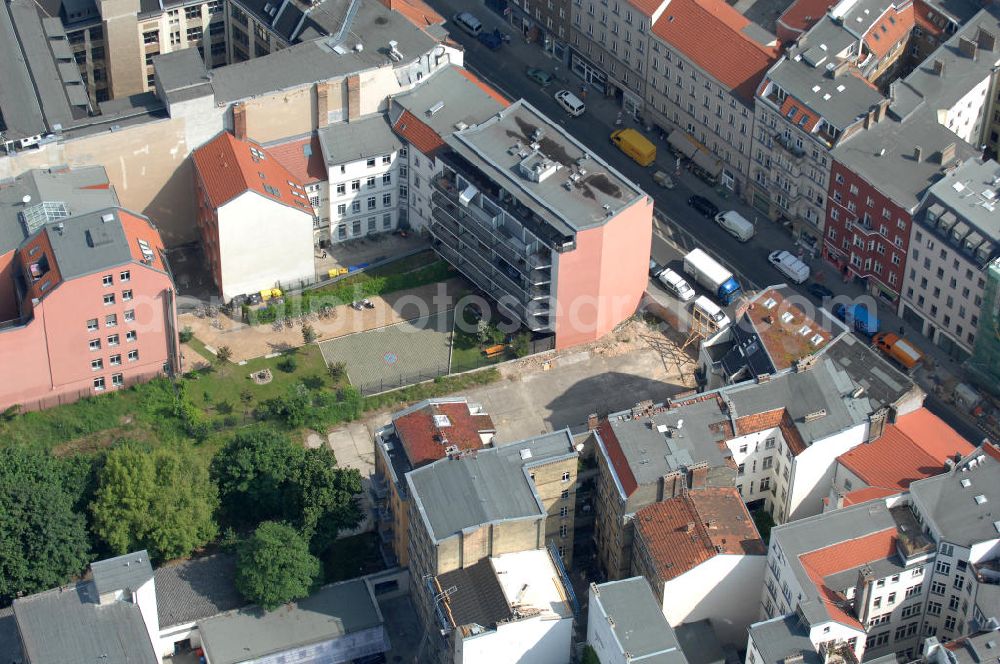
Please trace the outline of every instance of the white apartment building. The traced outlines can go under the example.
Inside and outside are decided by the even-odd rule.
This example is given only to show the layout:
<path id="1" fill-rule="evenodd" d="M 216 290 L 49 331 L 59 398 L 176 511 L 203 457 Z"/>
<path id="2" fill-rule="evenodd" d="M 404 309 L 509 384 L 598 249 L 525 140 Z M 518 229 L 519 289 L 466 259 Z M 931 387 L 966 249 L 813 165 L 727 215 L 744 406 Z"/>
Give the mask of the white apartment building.
<path id="1" fill-rule="evenodd" d="M 1000 235 L 1000 219 L 997 214 L 997 198 L 1000 193 L 1000 164 L 971 159 L 964 162 L 929 188 L 911 227 L 907 268 L 898 313 L 905 321 L 958 359 L 965 359 L 972 351 L 983 303 L 986 267 L 998 254 L 997 239 Z"/>
<path id="2" fill-rule="evenodd" d="M 329 213 L 320 216 L 330 218 L 329 239 L 331 243 L 393 231 L 399 227 L 401 187 L 405 170 L 406 147 L 393 131 L 385 115 L 380 113 L 375 116 L 328 125 L 319 130 L 318 134 L 327 171 L 327 180 Z"/>

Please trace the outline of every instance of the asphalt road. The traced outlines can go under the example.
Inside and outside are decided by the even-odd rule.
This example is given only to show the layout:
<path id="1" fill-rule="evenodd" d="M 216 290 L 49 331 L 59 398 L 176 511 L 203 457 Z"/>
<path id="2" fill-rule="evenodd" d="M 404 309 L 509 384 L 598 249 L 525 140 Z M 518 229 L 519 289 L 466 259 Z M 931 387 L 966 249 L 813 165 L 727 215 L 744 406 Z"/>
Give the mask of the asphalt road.
<path id="1" fill-rule="evenodd" d="M 651 255 L 657 263 L 679 269 L 683 254 L 698 245 L 729 266 L 747 290 L 788 281 L 766 260 L 769 252 L 779 249 L 795 250 L 793 237 L 780 226 L 758 214 L 733 195 L 722 197 L 717 190 L 685 170 L 675 176 L 676 160 L 665 141 L 656 138 L 658 157 L 654 166 L 642 168 L 614 147 L 609 138 L 620 109 L 615 99 L 604 98 L 592 88 L 586 98 L 587 112 L 579 117 L 569 116 L 553 98 L 555 92 L 564 88 L 579 94 L 583 82 L 560 63 L 546 55 L 538 45 L 526 43 L 501 17 L 481 6 L 473 10 L 488 31 L 498 28 L 512 35 L 512 42 L 493 52 L 463 31 L 451 30 L 452 37 L 466 48 L 465 66 L 492 84 L 511 99 L 523 98 L 565 128 L 591 150 L 653 197 L 656 209 Z M 722 210 L 734 209 L 756 224 L 757 232 L 750 242 L 740 243 L 714 222 L 699 215 L 685 203 L 693 193 L 710 199 Z M 932 396 L 929 378 L 918 373 L 918 381 L 929 394 L 924 405 L 975 444 L 985 435 L 972 418 Z M 818 258 L 809 261 L 814 273 L 822 275 L 824 284 L 837 295 L 857 297 L 865 293 L 860 285 L 842 282 L 833 268 Z M 939 349 L 907 326 L 909 338 L 941 366 L 955 371 L 954 363 Z M 468 3 L 461 0 L 432 0 L 431 4 L 446 17 L 469 8 Z M 553 72 L 557 79 L 543 88 L 525 76 L 524 69 L 530 66 Z M 891 306 L 879 307 L 878 315 L 885 329 L 895 330 L 904 325 Z M 657 169 L 671 173 L 676 185 L 672 190 L 661 188 L 651 177 Z M 804 296 L 808 296 L 805 287 L 788 284 Z"/>

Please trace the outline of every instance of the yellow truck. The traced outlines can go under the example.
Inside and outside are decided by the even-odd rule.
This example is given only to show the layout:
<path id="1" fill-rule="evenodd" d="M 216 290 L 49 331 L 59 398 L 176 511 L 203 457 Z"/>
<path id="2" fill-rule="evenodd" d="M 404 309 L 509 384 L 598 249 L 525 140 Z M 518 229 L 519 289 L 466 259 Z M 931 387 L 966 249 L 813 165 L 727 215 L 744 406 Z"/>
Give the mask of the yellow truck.
<path id="1" fill-rule="evenodd" d="M 656 146 L 647 139 L 639 132 L 631 128 L 615 130 L 610 137 L 613 144 L 640 165 L 646 167 L 653 163 L 656 157 Z"/>

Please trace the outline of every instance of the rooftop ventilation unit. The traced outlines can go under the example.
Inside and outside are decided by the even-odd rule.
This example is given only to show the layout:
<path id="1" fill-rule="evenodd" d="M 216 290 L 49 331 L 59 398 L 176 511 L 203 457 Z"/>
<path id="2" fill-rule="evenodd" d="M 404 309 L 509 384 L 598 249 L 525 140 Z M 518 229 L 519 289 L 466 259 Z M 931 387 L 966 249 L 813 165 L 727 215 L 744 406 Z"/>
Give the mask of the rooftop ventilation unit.
<path id="1" fill-rule="evenodd" d="M 104 213 L 106 214 L 102 214 L 101 219 L 102 223 L 108 223 L 114 221 L 115 218 L 113 213 Z"/>
<path id="2" fill-rule="evenodd" d="M 389 40 L 389 57 L 394 61 L 398 62 L 402 61 L 403 57 L 402 53 L 397 49 L 398 43 L 396 40 Z"/>
<path id="3" fill-rule="evenodd" d="M 444 101 L 439 101 L 431 106 L 427 111 L 427 116 L 432 116 L 444 108 L 445 105 Z"/>
<path id="4" fill-rule="evenodd" d="M 804 416 L 803 420 L 807 423 L 811 422 L 816 421 L 825 417 L 827 413 L 826 409 L 820 409 L 820 410 L 809 413 Z"/>

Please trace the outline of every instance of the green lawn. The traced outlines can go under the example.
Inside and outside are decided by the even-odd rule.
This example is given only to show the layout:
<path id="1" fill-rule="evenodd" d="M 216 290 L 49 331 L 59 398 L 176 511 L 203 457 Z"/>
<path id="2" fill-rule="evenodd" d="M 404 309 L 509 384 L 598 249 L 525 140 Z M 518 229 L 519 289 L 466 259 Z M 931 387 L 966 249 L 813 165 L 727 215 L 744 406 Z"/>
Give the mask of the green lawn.
<path id="1" fill-rule="evenodd" d="M 459 318 L 457 314 L 453 340 L 451 363 L 451 371 L 456 372 L 467 371 L 479 367 L 492 365 L 513 357 L 509 349 L 494 358 L 486 358 L 482 352 L 484 346 L 480 343 L 475 331 L 477 323 L 472 313 L 472 309 L 468 306 L 459 314 L 465 325 L 459 325 Z"/>
<path id="2" fill-rule="evenodd" d="M 373 533 L 364 533 L 358 535 L 337 540 L 322 556 L 322 560 L 325 582 L 330 583 L 345 580 L 380 571 L 385 568 L 378 547 L 377 535 Z"/>

